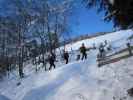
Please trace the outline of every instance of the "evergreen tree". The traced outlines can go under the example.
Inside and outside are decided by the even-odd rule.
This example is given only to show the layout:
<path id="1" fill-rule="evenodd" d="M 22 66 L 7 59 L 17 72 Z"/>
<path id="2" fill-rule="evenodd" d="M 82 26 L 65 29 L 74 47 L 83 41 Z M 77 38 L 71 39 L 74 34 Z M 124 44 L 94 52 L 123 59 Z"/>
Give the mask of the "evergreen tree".
<path id="1" fill-rule="evenodd" d="M 86 3 L 84 4 L 87 4 L 87 7 L 92 8 L 92 7 L 96 7 L 98 12 L 103 11 L 105 12 L 105 15 L 104 20 L 107 21 L 111 21 L 111 19 L 114 23 L 115 28 L 116 27 L 121 27 L 119 28 L 125 29 L 129 27 L 130 26 L 132 26 L 133 22 L 133 0 L 82 0 Z"/>

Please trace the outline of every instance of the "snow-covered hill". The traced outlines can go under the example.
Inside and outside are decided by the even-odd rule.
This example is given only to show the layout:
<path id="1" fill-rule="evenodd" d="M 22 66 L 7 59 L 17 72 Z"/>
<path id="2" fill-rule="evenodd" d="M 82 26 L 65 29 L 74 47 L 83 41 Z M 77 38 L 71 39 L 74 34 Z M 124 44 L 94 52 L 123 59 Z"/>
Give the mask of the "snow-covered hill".
<path id="1" fill-rule="evenodd" d="M 79 41 L 75 43 L 70 44 L 69 43 L 66 47 L 68 51 L 75 50 L 79 49 L 79 45 L 80 47 L 83 42 L 87 47 L 89 47 L 93 46 L 94 43 L 97 47 L 101 42 L 104 42 L 106 40 L 115 47 L 123 47 L 123 45 L 126 41 L 127 43 L 127 38 L 133 34 L 133 31 L 131 30 L 122 30 L 120 31 L 111 33 L 103 35 L 89 39 Z"/>
<path id="2" fill-rule="evenodd" d="M 98 68 L 97 65 L 96 58 L 98 50 L 94 50 L 88 51 L 88 59 L 83 61 L 76 61 L 75 59 L 77 51 L 74 50 L 76 50 L 80 47 L 82 43 L 86 43 L 84 44 L 89 47 L 94 43 L 97 45 L 105 40 L 109 41 L 110 44 L 115 48 L 116 48 L 120 49 L 125 48 L 127 40 L 128 37 L 133 34 L 133 30 L 128 30 L 124 31 L 121 31 L 94 38 L 80 41 L 73 44 L 66 45 L 66 49 L 69 51 L 73 50 L 73 52 L 70 57 L 71 57 L 71 61 L 66 65 L 62 62 L 57 62 L 56 64 L 57 68 L 46 72 L 42 68 L 37 74 L 34 70 L 35 65 L 34 67 L 32 64 L 27 64 L 25 68 L 25 72 L 26 76 L 25 78 L 21 80 L 16 77 L 13 77 L 5 78 L 3 82 L 0 83 L 0 92 L 1 96 L 0 100 L 8 100 L 7 98 L 9 98 L 9 100 L 120 100 L 133 100 L 133 98 L 129 96 L 127 96 L 127 89 L 133 87 L 133 68 L 132 66 L 133 62 L 133 57 L 127 58 L 129 59 L 124 59 L 118 62 L 103 66 L 104 67 Z M 17 86 L 18 81 L 22 82 L 21 83 L 21 84 Z"/>

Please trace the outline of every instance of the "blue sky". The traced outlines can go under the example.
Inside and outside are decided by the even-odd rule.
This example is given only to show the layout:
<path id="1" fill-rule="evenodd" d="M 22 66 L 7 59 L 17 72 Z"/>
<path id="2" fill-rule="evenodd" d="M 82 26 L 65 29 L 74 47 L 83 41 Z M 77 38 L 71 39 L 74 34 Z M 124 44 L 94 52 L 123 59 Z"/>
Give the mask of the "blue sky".
<path id="1" fill-rule="evenodd" d="M 71 33 L 71 36 L 75 36 L 73 37 L 85 34 L 94 34 L 98 32 L 109 32 L 113 30 L 113 24 L 111 22 L 109 23 L 103 21 L 104 14 L 102 13 L 97 14 L 96 10 L 94 8 L 92 9 L 88 9 L 84 7 L 85 6 L 81 4 L 80 0 L 76 0 L 78 1 L 78 5 L 76 7 L 75 12 L 70 19 L 70 28 L 72 29 L 69 29 L 73 31 L 69 33 Z M 6 9 L 5 5 L 1 5 L 1 9 L 0 10 L 2 12 L 1 10 L 4 9 Z M 6 3 L 7 5 L 7 1 L 10 2 L 10 0 L 6 0 Z M 3 1 L 5 0 L 0 0 L 0 5 L 2 1 Z M 5 11 L 4 13 L 6 13 Z M 8 10 L 7 11 L 8 13 Z"/>
<path id="2" fill-rule="evenodd" d="M 103 17 L 104 17 L 104 13 L 102 12 L 98 14 L 97 13 L 95 9 L 94 8 L 90 9 L 88 9 L 82 6 L 79 6 L 76 12 L 77 13 L 73 15 L 71 19 L 71 24 L 72 34 L 70 35 L 76 36 L 86 34 L 93 34 L 99 32 L 109 32 L 113 30 L 113 24 L 112 22 L 106 23 L 108 22 L 104 22 Z"/>

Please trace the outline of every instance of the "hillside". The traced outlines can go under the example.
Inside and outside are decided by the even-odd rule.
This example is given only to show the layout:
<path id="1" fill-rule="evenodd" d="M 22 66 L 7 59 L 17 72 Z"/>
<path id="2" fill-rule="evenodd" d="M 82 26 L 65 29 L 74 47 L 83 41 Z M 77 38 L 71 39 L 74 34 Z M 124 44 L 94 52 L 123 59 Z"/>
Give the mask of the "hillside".
<path id="1" fill-rule="evenodd" d="M 61 42 L 60 45 L 64 45 L 77 42 L 82 40 L 89 39 L 97 37 L 108 34 L 113 33 L 111 32 L 97 32 L 99 33 L 94 33 L 90 35 L 90 34 L 81 35 L 73 38 L 71 39 L 66 40 Z"/>
<path id="2" fill-rule="evenodd" d="M 91 34 L 81 35 L 73 39 L 72 42 L 75 42 L 87 39 L 89 39 L 101 36 L 103 35 L 113 33 L 111 32 L 97 32 L 99 33 L 94 33 L 90 35 Z"/>
<path id="3" fill-rule="evenodd" d="M 114 47 L 115 48 L 120 47 L 124 47 L 122 45 L 128 41 L 128 37 L 129 37 L 133 34 L 132 30 L 120 30 L 122 31 L 113 32 L 108 34 L 102 35 L 95 37 L 94 37 L 90 39 L 81 40 L 74 43 L 73 43 L 66 45 L 66 47 L 70 52 L 71 48 L 72 50 L 76 50 L 79 49 L 79 45 L 80 47 L 82 43 L 86 43 L 84 44 L 88 47 L 92 47 L 94 43 L 97 47 L 102 41 L 103 43 L 106 39 L 108 42 L 108 43 L 113 45 Z"/>
<path id="4" fill-rule="evenodd" d="M 106 39 L 110 45 L 111 43 L 113 50 L 109 53 L 113 53 L 122 49 L 126 48 L 126 44 L 128 37 L 129 37 L 133 34 L 133 30 L 122 30 L 124 31 L 120 31 L 96 37 L 89 39 L 82 40 L 71 44 L 66 45 L 66 49 L 69 51 L 70 55 L 69 64 L 64 64 L 64 61 L 62 61 L 60 56 L 58 56 L 58 62 L 56 62 L 56 69 L 55 69 L 48 71 L 44 71 L 44 68 L 42 68 L 37 72 L 35 72 L 35 66 L 31 64 L 31 62 L 28 63 L 24 66 L 26 66 L 24 70 L 26 77 L 22 79 L 18 79 L 20 78 L 16 77 L 17 74 L 16 71 L 10 73 L 10 77 L 5 77 L 5 79 L 1 82 L 0 83 L 0 92 L 1 96 L 0 100 L 132 100 L 133 98 L 127 94 L 127 90 L 133 87 L 133 68 L 132 66 L 133 62 L 133 57 L 128 57 L 130 58 L 123 59 L 117 62 L 105 65 L 99 68 L 97 65 L 97 57 L 98 49 L 94 50 L 91 50 L 87 52 L 88 57 L 87 60 L 83 60 L 76 61 L 75 59 L 79 51 L 77 51 L 83 42 L 88 48 L 92 47 L 95 42 L 96 47 L 98 47 L 100 43 L 105 41 Z M 22 83 L 19 85 L 15 85 L 19 82 Z M 59 54 L 60 53 L 57 48 L 57 54 Z M 60 47 L 61 50 L 65 47 Z M 47 65 L 47 69 L 49 67 L 48 63 Z M 38 65 L 38 67 L 40 66 L 42 65 Z"/>

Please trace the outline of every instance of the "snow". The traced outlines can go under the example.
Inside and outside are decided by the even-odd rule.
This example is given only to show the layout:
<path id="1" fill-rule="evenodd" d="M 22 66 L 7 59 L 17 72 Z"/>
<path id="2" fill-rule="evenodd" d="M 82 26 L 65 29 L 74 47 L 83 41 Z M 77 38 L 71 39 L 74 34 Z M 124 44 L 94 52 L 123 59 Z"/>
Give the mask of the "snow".
<path id="1" fill-rule="evenodd" d="M 9 99 L 3 95 L 0 95 L 0 100 L 11 100 Z"/>
<path id="2" fill-rule="evenodd" d="M 105 41 L 106 40 L 111 44 L 113 44 L 114 48 L 117 48 L 119 45 L 119 47 L 123 47 L 123 45 L 127 40 L 127 38 L 133 34 L 132 30 L 122 30 L 120 31 L 111 33 L 97 37 L 91 39 L 81 40 L 83 41 L 78 41 L 78 42 L 66 45 L 66 49 L 69 51 L 71 51 L 71 49 L 74 50 L 78 50 L 82 43 L 83 43 L 88 47 L 92 47 L 93 43 L 94 45 L 94 42 L 97 47 L 100 43 Z M 61 47 L 62 50 L 64 47 Z"/>
<path id="3" fill-rule="evenodd" d="M 66 48 L 69 51 L 71 51 L 71 46 L 73 50 L 72 56 L 71 54 L 70 58 L 71 56 L 71 61 L 67 65 L 63 62 L 59 60 L 61 62 L 56 62 L 56 68 L 46 72 L 43 68 L 38 72 L 35 72 L 35 66 L 33 66 L 30 62 L 26 64 L 25 71 L 26 76 L 25 78 L 21 80 L 12 74 L 9 78 L 5 78 L 1 83 L 0 81 L 0 100 L 121 100 L 119 99 L 128 100 L 133 100 L 133 98 L 127 95 L 127 90 L 132 87 L 133 87 L 133 79 L 132 81 L 133 73 L 133 68 L 132 66 L 133 62 L 133 57 L 128 58 L 108 65 L 106 65 L 100 68 L 97 67 L 96 57 L 98 51 L 96 50 L 91 50 L 87 52 L 88 56 L 87 60 L 80 61 L 75 61 L 76 55 L 78 51 L 74 51 L 76 50 L 80 47 L 83 42 L 88 47 L 90 47 L 94 43 L 95 43 L 97 47 L 101 41 L 102 43 L 104 40 L 108 40 L 111 45 L 115 48 L 117 47 L 119 51 L 120 50 L 126 46 L 125 44 L 127 40 L 128 37 L 133 34 L 132 30 L 125 30 L 113 33 L 112 33 L 102 36 L 90 39 L 83 40 L 72 44 L 67 45 Z M 17 82 L 21 82 L 21 84 L 17 86 Z M 10 99 L 6 99 L 6 97 L 8 98 Z M 49 67 L 49 65 L 46 66 Z"/>

